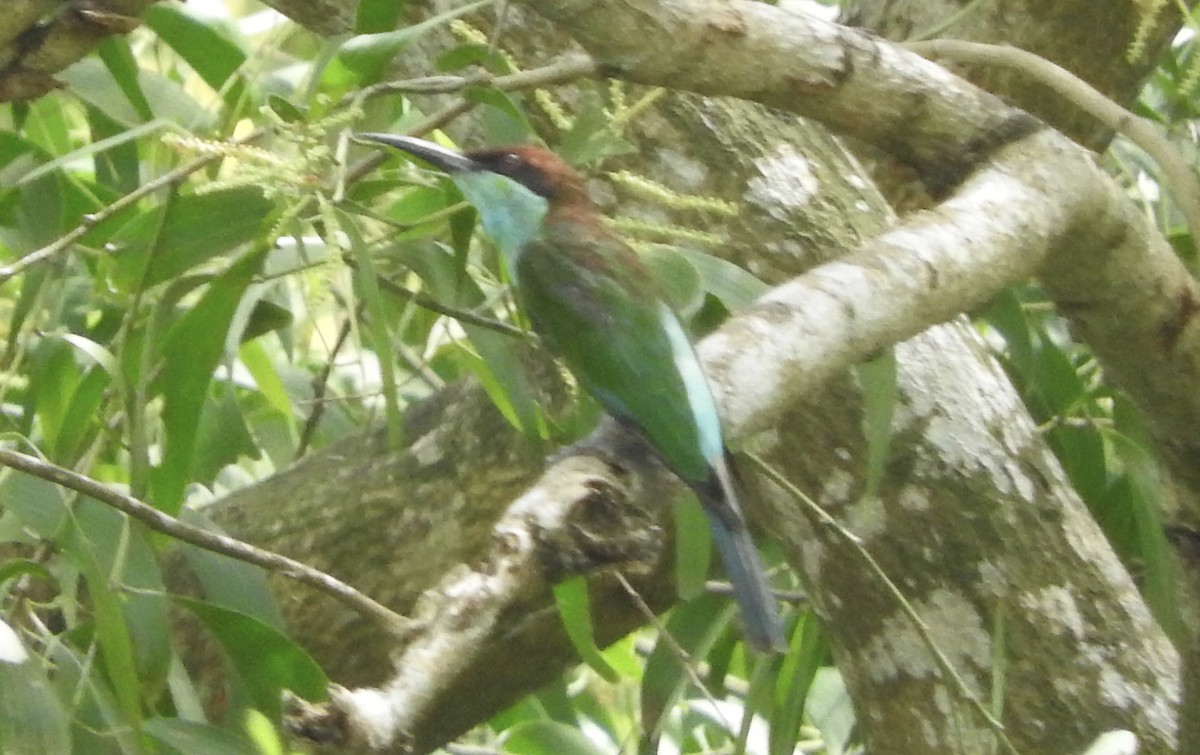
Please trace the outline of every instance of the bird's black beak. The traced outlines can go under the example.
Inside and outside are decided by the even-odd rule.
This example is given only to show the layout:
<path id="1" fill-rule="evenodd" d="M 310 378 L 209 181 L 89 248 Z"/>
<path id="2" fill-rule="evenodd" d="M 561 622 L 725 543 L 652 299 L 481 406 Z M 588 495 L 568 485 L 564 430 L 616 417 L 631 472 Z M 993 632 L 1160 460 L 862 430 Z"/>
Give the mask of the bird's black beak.
<path id="1" fill-rule="evenodd" d="M 359 142 L 379 144 L 395 148 L 419 158 L 448 173 L 475 171 L 481 170 L 481 166 L 467 156 L 429 141 L 413 137 L 383 133 L 363 132 L 354 134 L 354 139 Z"/>

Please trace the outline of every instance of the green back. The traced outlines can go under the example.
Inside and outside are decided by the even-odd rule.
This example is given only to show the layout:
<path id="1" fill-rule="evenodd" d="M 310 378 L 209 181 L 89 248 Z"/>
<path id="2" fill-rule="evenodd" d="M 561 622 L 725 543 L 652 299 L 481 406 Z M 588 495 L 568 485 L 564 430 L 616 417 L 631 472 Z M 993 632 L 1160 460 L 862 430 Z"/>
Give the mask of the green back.
<path id="1" fill-rule="evenodd" d="M 540 235 L 521 252 L 516 271 L 520 301 L 535 329 L 566 362 L 588 392 L 597 398 L 613 416 L 637 424 L 668 463 L 685 480 L 696 482 L 709 478 L 711 458 L 724 453 L 715 408 L 695 357 L 674 314 L 665 306 L 646 268 L 623 242 L 599 228 L 549 219 Z"/>

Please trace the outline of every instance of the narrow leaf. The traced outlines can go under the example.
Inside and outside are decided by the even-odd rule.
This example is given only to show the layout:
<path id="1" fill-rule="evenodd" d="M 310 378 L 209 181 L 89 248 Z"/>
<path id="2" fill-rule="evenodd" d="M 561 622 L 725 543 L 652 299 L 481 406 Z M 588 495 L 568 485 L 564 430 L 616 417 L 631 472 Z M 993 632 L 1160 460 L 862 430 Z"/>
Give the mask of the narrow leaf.
<path id="1" fill-rule="evenodd" d="M 226 334 L 238 303 L 264 259 L 266 247 L 245 256 L 212 282 L 198 303 L 175 323 L 166 335 L 162 349 L 163 367 L 159 383 L 164 397 L 163 420 L 166 432 L 166 446 L 161 463 L 152 474 L 156 505 L 169 513 L 177 512 L 182 501 L 197 439 L 199 416 L 208 392 L 208 385 L 224 351 Z"/>
<path id="2" fill-rule="evenodd" d="M 730 312 L 735 312 L 749 305 L 769 290 L 768 286 L 752 274 L 731 262 L 711 254 L 687 247 L 674 247 L 678 253 L 682 254 L 693 266 L 701 276 L 703 288 L 721 301 Z"/>
<path id="3" fill-rule="evenodd" d="M 808 611 L 801 619 L 798 628 L 793 634 L 789 651 L 778 674 L 778 679 L 782 689 L 782 700 L 772 716 L 769 747 L 772 755 L 790 755 L 794 750 L 804 718 L 805 708 L 812 683 L 825 658 L 827 650 L 822 629 L 815 615 Z"/>
<path id="4" fill-rule="evenodd" d="M 140 68 L 126 38 L 121 36 L 112 36 L 103 41 L 97 51 L 101 59 L 130 104 L 143 120 L 148 121 L 153 120 L 153 113 L 150 105 L 142 91 L 139 80 Z"/>
<path id="5" fill-rule="evenodd" d="M 606 660 L 595 642 L 590 611 L 587 582 L 585 577 L 578 575 L 569 578 L 555 585 L 553 590 L 559 613 L 574 648 L 584 662 L 606 680 L 615 684 L 620 679 L 620 675 Z"/>
<path id="6" fill-rule="evenodd" d="M 676 552 L 675 570 L 678 593 L 682 599 L 689 600 L 704 593 L 711 565 L 712 547 L 712 537 L 707 517 L 694 496 L 688 496 L 674 508 L 676 536 L 675 540 Z"/>
<path id="7" fill-rule="evenodd" d="M 261 755 L 253 743 L 235 733 L 209 724 L 172 718 L 158 718 L 143 722 L 142 731 L 162 743 L 182 753 L 220 753 L 220 755 Z"/>
<path id="8" fill-rule="evenodd" d="M 505 733 L 504 744 L 504 752 L 520 755 L 604 755 L 612 752 L 611 746 L 602 748 L 595 744 L 582 733 L 579 728 L 552 721 L 536 721 L 516 725 Z"/>
<path id="9" fill-rule="evenodd" d="M 246 54 L 232 37 L 218 23 L 204 19 L 184 7 L 159 3 L 151 6 L 143 14 L 144 22 L 192 67 L 209 86 L 216 90 L 222 89 L 229 77 L 233 75 L 246 60 Z"/>
<path id="10" fill-rule="evenodd" d="M 176 595 L 174 600 L 199 618 L 222 646 L 245 688 L 253 707 L 276 719 L 281 713 L 281 693 L 288 689 L 307 700 L 318 700 L 324 697 L 328 679 L 315 661 L 287 636 L 274 628 L 250 616 L 205 602 Z"/>

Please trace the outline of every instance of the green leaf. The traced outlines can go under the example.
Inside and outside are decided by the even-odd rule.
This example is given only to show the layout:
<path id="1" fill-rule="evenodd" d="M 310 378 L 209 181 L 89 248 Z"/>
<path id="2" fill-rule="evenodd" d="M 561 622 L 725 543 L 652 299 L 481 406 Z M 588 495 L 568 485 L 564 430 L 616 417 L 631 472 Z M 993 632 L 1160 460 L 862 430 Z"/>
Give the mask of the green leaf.
<path id="1" fill-rule="evenodd" d="M 29 655 L 16 632 L 0 617 L 0 749 L 7 755 L 36 755 L 71 752 L 71 733 L 67 715 L 38 659 Z"/>
<path id="2" fill-rule="evenodd" d="M 676 536 L 675 541 L 675 569 L 678 595 L 686 601 L 704 593 L 711 565 L 712 547 L 712 537 L 708 518 L 694 496 L 687 496 L 674 508 Z"/>
<path id="3" fill-rule="evenodd" d="M 478 86 L 471 86 L 463 90 L 462 95 L 466 100 L 484 105 L 489 110 L 483 114 L 486 120 L 483 127 L 484 135 L 488 143 L 513 144 L 526 141 L 535 131 L 522 110 L 507 93 L 496 89 Z"/>
<path id="4" fill-rule="evenodd" d="M 159 3 L 147 8 L 142 17 L 147 26 L 182 57 L 210 87 L 219 91 L 245 62 L 246 54 L 223 24 L 203 18 L 184 7 Z"/>
<path id="5" fill-rule="evenodd" d="M 669 245 L 651 244 L 644 247 L 639 256 L 647 266 L 672 309 L 687 322 L 704 306 L 705 290 L 700 273 L 680 249 Z"/>
<path id="6" fill-rule="evenodd" d="M 1076 364 L 1067 350 L 1071 346 L 1058 344 L 1045 329 L 1038 335 L 1035 362 L 1035 372 L 1030 378 L 1050 414 L 1071 415 L 1078 404 L 1086 400 L 1087 389 L 1079 375 Z"/>
<path id="7" fill-rule="evenodd" d="M 218 382 L 210 386 L 209 394 L 199 415 L 196 444 L 190 469 L 191 480 L 208 485 L 225 466 L 236 463 L 240 458 L 257 459 L 261 457 L 262 450 L 250 433 L 235 394 L 234 386 L 227 382 Z"/>
<path id="8" fill-rule="evenodd" d="M 125 194 L 137 189 L 142 181 L 142 166 L 137 142 L 129 140 L 93 157 L 96 184 Z M 88 106 L 87 117 L 91 132 L 91 142 L 96 142 L 125 135 L 126 129 L 110 119 L 97 109 Z"/>
<path id="9" fill-rule="evenodd" d="M 1146 447 L 1120 432 L 1110 432 L 1114 448 L 1121 459 L 1131 483 L 1134 495 L 1131 503 L 1139 542 L 1139 554 L 1143 567 L 1141 591 L 1163 631 L 1180 647 L 1186 646 L 1187 638 L 1178 600 L 1179 582 L 1173 549 L 1167 539 L 1160 514 L 1163 504 L 1159 471 L 1155 460 Z"/>
<path id="10" fill-rule="evenodd" d="M 28 184 L 17 194 L 18 200 L 13 209 L 17 241 L 31 250 L 55 240 L 69 228 L 65 210 L 66 201 L 64 181 L 57 175 L 49 175 Z"/>
<path id="11" fill-rule="evenodd" d="M 443 188 L 418 186 L 410 189 L 401 194 L 388 207 L 386 211 L 387 217 L 399 223 L 410 225 L 421 223 L 432 213 L 438 212 L 448 207 L 446 192 Z"/>
<path id="12" fill-rule="evenodd" d="M 610 118 L 598 97 L 594 95 L 587 95 L 583 106 L 574 116 L 572 127 L 563 137 L 556 150 L 562 158 L 574 165 L 585 165 L 598 162 L 606 158 L 635 152 L 636 148 L 612 130 Z"/>
<path id="13" fill-rule="evenodd" d="M 801 616 L 798 628 L 793 634 L 790 647 L 777 676 L 781 687 L 782 701 L 772 716 L 770 734 L 770 751 L 772 755 L 790 755 L 794 752 L 804 718 L 805 708 L 812 683 L 828 652 L 822 628 L 816 616 L 810 611 Z"/>
<path id="14" fill-rule="evenodd" d="M 166 443 L 161 464 L 153 471 L 152 478 L 156 505 L 168 513 L 176 513 L 182 501 L 198 437 L 199 416 L 208 392 L 208 385 L 224 351 L 226 336 L 238 304 L 265 257 L 267 250 L 263 247 L 244 257 L 211 282 L 199 302 L 176 322 L 165 335 L 162 349 L 163 367 L 158 384 L 164 397 L 163 420 L 166 433 Z"/>
<path id="15" fill-rule="evenodd" d="M 294 413 L 291 399 L 281 378 L 264 345 L 258 341 L 249 341 L 242 344 L 239 350 L 240 359 L 254 380 L 258 390 L 275 410 L 285 417 L 292 417 Z"/>
<path id="16" fill-rule="evenodd" d="M 362 34 L 349 38 L 340 48 L 338 58 L 347 69 L 358 75 L 362 83 L 373 83 L 378 80 L 386 68 L 397 55 L 415 39 L 429 31 L 490 4 L 494 0 L 480 0 L 430 17 L 420 23 L 393 31 L 370 34 Z"/>
<path id="17" fill-rule="evenodd" d="M 307 109 L 304 109 L 277 95 L 272 95 L 268 97 L 268 105 L 273 112 L 282 120 L 287 123 L 294 123 L 298 124 L 305 123 L 308 118 L 308 114 Z"/>
<path id="18" fill-rule="evenodd" d="M 131 128 L 145 121 L 138 109 L 131 105 L 120 84 L 99 59 L 85 58 L 56 75 L 70 86 L 74 94 L 118 123 Z M 142 69 L 137 76 L 141 91 L 149 105 L 153 116 L 174 122 L 192 130 L 203 130 L 208 128 L 213 120 L 213 113 L 199 103 L 178 83 L 159 74 Z"/>
<path id="19" fill-rule="evenodd" d="M 0 564 L 0 587 L 10 580 L 26 576 L 32 577 L 49 582 L 54 582 L 54 576 L 48 571 L 44 565 L 29 559 L 15 559 Z"/>
<path id="20" fill-rule="evenodd" d="M 42 539 L 51 540 L 63 527 L 69 512 L 66 500 L 61 488 L 47 481 L 5 467 L 0 470 L 0 500 L 3 500 L 5 509 L 16 515 L 25 527 Z"/>
<path id="21" fill-rule="evenodd" d="M 416 25 L 386 32 L 357 35 L 345 41 L 339 50 L 338 59 L 343 66 L 358 77 L 361 83 L 368 84 L 378 82 L 389 63 L 425 30 Z"/>
<path id="22" fill-rule="evenodd" d="M 272 222 L 274 206 L 256 187 L 241 187 L 212 193 L 177 196 L 164 207 L 160 205 L 141 214 L 118 232 L 110 242 L 117 248 L 115 284 L 128 291 L 150 287 L 175 278 L 192 269 L 221 255 L 235 253 L 242 245 L 252 242 Z"/>
<path id="23" fill-rule="evenodd" d="M 65 463 L 77 458 L 88 438 L 103 430 L 105 402 L 112 382 L 108 373 L 102 368 L 90 368 L 78 383 L 71 395 L 58 433 L 51 448 L 51 457 Z"/>
<path id="24" fill-rule="evenodd" d="M 997 295 L 983 318 L 1005 338 L 1006 356 L 1018 373 L 1027 377 L 1033 374 L 1036 359 L 1034 345 L 1018 293 L 1010 288 Z"/>
<path id="25" fill-rule="evenodd" d="M 527 427 L 505 387 L 492 371 L 488 363 L 463 345 L 455 342 L 448 350 L 455 362 L 462 366 L 466 372 L 473 374 L 488 395 L 489 398 L 502 415 L 513 427 L 523 431 Z"/>
<path id="26" fill-rule="evenodd" d="M 603 755 L 612 752 L 611 746 L 601 747 L 595 744 L 582 733 L 579 728 L 552 721 L 535 721 L 516 725 L 504 734 L 504 752 L 520 755 Z"/>
<path id="27" fill-rule="evenodd" d="M 131 103 L 119 83 L 100 59 L 88 57 L 77 62 L 57 75 L 79 98 L 101 111 L 111 119 L 127 127 L 133 127 L 146 121 Z"/>
<path id="28" fill-rule="evenodd" d="M 253 617 L 206 602 L 180 596 L 173 599 L 198 617 L 221 645 L 245 688 L 252 705 L 274 719 L 281 714 L 281 694 L 288 689 L 306 700 L 318 700 L 324 697 L 328 679 L 313 659 L 283 633 Z"/>
<path id="29" fill-rule="evenodd" d="M 110 686 L 99 669 L 93 652 L 81 652 L 67 642 L 50 644 L 45 655 L 55 668 L 54 682 L 59 699 L 71 701 L 71 714 L 75 725 L 73 729 L 73 752 L 80 753 L 137 753 L 141 748 L 137 733 L 123 716 Z"/>
<path id="30" fill-rule="evenodd" d="M 170 660 L 169 625 L 163 580 L 156 554 L 149 541 L 149 531 L 109 506 L 85 497 L 75 507 L 76 520 L 81 539 L 80 546 L 88 549 L 87 558 L 94 559 L 97 571 L 103 575 L 112 592 L 115 605 L 127 630 L 131 645 L 133 663 L 146 695 L 164 682 Z"/>
<path id="31" fill-rule="evenodd" d="M 133 639 L 121 607 L 121 601 L 115 592 L 102 560 L 114 550 L 110 546 L 97 548 L 77 520 L 71 518 L 60 539 L 61 544 L 76 568 L 85 576 L 88 593 L 95 616 L 95 633 L 100 648 L 103 665 L 125 723 L 135 728 L 141 723 L 141 704 L 139 698 L 141 687 L 135 656 Z M 101 507 L 114 514 L 112 509 Z"/>
<path id="32" fill-rule="evenodd" d="M 472 362 L 475 371 L 481 380 L 492 385 L 495 391 L 488 391 L 502 411 L 507 407 L 506 418 L 527 436 L 534 439 L 546 439 L 549 435 L 546 419 L 519 355 L 513 338 L 478 326 L 464 326 L 464 330 L 483 358 L 482 362 Z"/>
<path id="33" fill-rule="evenodd" d="M 252 709 L 245 714 L 244 729 L 255 745 L 258 755 L 284 755 L 294 751 L 287 747 L 280 733 L 273 724 L 262 712 Z"/>
<path id="34" fill-rule="evenodd" d="M 394 0 L 360 0 L 358 4 L 354 30 L 358 34 L 368 34 L 388 31 L 395 28 L 400 19 L 405 3 Z"/>
<path id="35" fill-rule="evenodd" d="M 606 680 L 614 684 L 620 680 L 620 675 L 607 661 L 595 643 L 589 603 L 587 579 L 580 575 L 575 575 L 553 586 L 553 591 L 558 611 L 574 648 L 584 662 Z"/>
<path id="36" fill-rule="evenodd" d="M 156 117 L 164 118 L 192 132 L 204 132 L 214 127 L 216 112 L 200 102 L 176 80 L 154 72 L 143 69 L 139 78 L 144 92 Z"/>
<path id="37" fill-rule="evenodd" d="M 76 349 L 102 368 L 111 377 L 119 381 L 123 378 L 119 362 L 115 356 L 105 347 L 83 336 L 72 333 L 66 333 L 61 335 L 62 340 Z"/>
<path id="38" fill-rule="evenodd" d="M 343 214 L 344 221 L 343 226 L 350 237 L 357 261 L 356 280 L 369 315 L 367 331 L 380 368 L 381 390 L 384 399 L 389 441 L 393 448 L 399 447 L 402 440 L 403 416 L 400 410 L 392 345 L 388 310 L 382 297 L 371 251 L 359 235 L 353 219 Z"/>
<path id="39" fill-rule="evenodd" d="M 291 311 L 273 302 L 263 299 L 257 300 L 245 323 L 240 339 L 241 343 L 248 343 L 268 333 L 283 330 L 294 322 L 294 317 Z"/>
<path id="40" fill-rule="evenodd" d="M 214 755 L 261 755 L 257 747 L 250 740 L 235 733 L 209 724 L 175 718 L 159 718 L 146 720 L 142 726 L 142 732 L 181 753 L 210 753 Z"/>
<path id="41" fill-rule="evenodd" d="M 464 325 L 463 329 L 478 353 L 478 357 L 462 349 L 454 355 L 477 376 L 493 401 L 511 424 L 533 439 L 549 437 L 545 417 L 532 386 L 528 382 L 515 339 L 478 326 Z M 435 298 L 456 307 L 469 309 L 487 301 L 483 291 L 463 269 L 459 258 L 446 253 L 442 247 L 432 244 L 407 244 L 397 250 L 396 257 L 407 265 L 424 280 Z"/>
<path id="42" fill-rule="evenodd" d="M 769 286 L 747 271 L 727 260 L 711 254 L 687 247 L 672 247 L 689 261 L 701 277 L 703 289 L 707 291 L 721 301 L 730 312 L 735 312 L 748 306 L 768 291 Z"/>
<path id="43" fill-rule="evenodd" d="M 434 62 L 434 68 L 439 71 L 446 72 L 452 72 L 473 65 L 481 65 L 492 71 L 492 66 L 487 65 L 491 58 L 497 57 L 486 44 L 465 43 L 454 47 L 441 54 Z"/>
<path id="44" fill-rule="evenodd" d="M 285 623 L 263 569 L 240 560 L 187 544 L 180 544 L 181 552 L 200 583 L 207 602 L 251 617 L 281 631 L 286 631 Z M 188 523 L 213 532 L 223 532 L 199 511 L 189 507 L 181 511 L 181 519 Z"/>
<path id="45" fill-rule="evenodd" d="M 1052 428 L 1045 436 L 1054 449 L 1059 460 L 1079 494 L 1091 508 L 1099 501 L 1103 500 L 1109 484 L 1109 464 L 1103 436 L 1095 428 L 1083 426 L 1059 425 Z"/>
<path id="46" fill-rule="evenodd" d="M 58 339 L 42 339 L 34 347 L 29 366 L 29 374 L 32 381 L 31 396 L 45 444 L 51 446 L 55 445 L 62 429 L 72 394 L 78 385 L 82 372 L 75 360 L 75 354 L 69 345 Z"/>
<path id="47" fill-rule="evenodd" d="M 114 36 L 106 39 L 101 43 L 97 51 L 105 66 L 131 106 L 143 121 L 153 120 L 153 113 L 150 105 L 142 91 L 139 80 L 139 67 L 127 39 L 121 36 Z"/>

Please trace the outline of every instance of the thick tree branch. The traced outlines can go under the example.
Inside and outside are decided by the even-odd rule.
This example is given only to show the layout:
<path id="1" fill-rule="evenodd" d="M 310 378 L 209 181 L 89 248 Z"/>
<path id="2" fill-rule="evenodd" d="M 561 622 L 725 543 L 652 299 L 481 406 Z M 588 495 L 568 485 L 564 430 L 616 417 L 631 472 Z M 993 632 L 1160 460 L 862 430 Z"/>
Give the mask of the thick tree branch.
<path id="1" fill-rule="evenodd" d="M 1200 230 L 1200 183 L 1193 168 L 1160 128 L 1156 124 L 1125 109 L 1067 70 L 1046 59 L 1012 46 L 975 43 L 956 40 L 935 40 L 907 45 L 909 49 L 930 58 L 1011 68 L 1052 89 L 1111 129 L 1124 135 L 1148 154 L 1158 165 L 1166 184 L 1195 236 Z"/>
<path id="2" fill-rule="evenodd" d="M 1037 127 L 1031 118 L 916 54 L 863 32 L 766 4 L 741 0 L 645 0 L 560 3 L 552 0 L 525 0 L 524 4 L 561 27 L 593 55 L 603 75 L 710 95 L 737 97 L 794 112 L 824 123 L 837 133 L 862 139 L 920 170 L 927 183 L 936 190 L 953 186 L 994 148 Z"/>
<path id="3" fill-rule="evenodd" d="M 919 333 L 931 325 L 979 307 L 1004 288 L 1032 277 L 1047 256 L 1062 252 L 1080 215 L 1089 217 L 1121 199 L 1116 191 L 1074 145 L 1048 131 L 1003 151 L 995 164 L 976 173 L 958 193 L 934 210 L 917 215 L 861 247 L 856 253 L 821 267 L 773 290 L 753 307 L 699 346 L 728 423 L 743 435 L 770 427 L 778 411 L 832 376 L 882 349 Z"/>
<path id="4" fill-rule="evenodd" d="M 41 3 L 22 0 L 16 4 L 15 13 L 5 13 L 0 25 L 0 102 L 37 98 L 58 86 L 53 75 L 90 53 L 101 41 L 110 36 L 128 33 L 139 26 L 141 13 L 156 0 L 108 0 L 90 3 L 76 1 L 65 3 L 54 17 L 44 22 L 36 23 L 39 18 L 57 3 Z"/>

